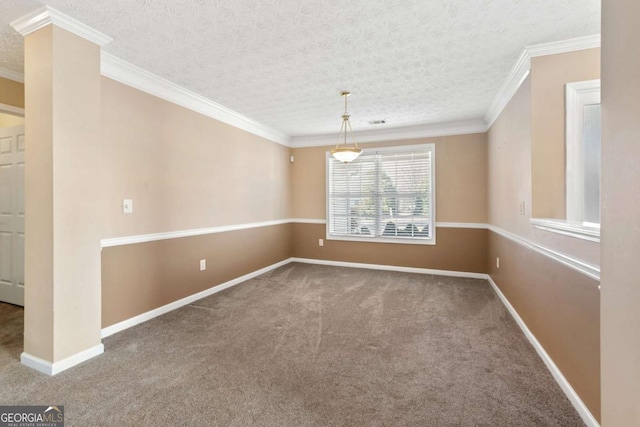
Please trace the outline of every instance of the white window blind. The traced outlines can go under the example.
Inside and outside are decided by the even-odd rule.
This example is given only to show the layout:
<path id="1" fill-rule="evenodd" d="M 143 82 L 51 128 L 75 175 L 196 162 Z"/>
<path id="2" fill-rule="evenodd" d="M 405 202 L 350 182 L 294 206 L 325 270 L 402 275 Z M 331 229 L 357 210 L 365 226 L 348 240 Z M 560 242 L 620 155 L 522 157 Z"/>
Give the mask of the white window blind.
<path id="1" fill-rule="evenodd" d="M 328 208 L 327 239 L 361 240 L 412 243 L 434 243 L 434 148 L 433 144 L 407 147 L 395 147 L 366 151 L 356 160 L 346 165 L 328 156 L 327 176 Z"/>

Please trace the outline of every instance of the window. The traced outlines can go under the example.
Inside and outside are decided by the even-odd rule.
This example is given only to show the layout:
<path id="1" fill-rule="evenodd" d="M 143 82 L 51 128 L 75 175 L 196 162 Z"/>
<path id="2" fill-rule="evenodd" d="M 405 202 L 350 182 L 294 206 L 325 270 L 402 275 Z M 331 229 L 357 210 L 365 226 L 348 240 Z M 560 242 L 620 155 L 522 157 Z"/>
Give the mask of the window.
<path id="1" fill-rule="evenodd" d="M 327 152 L 327 239 L 405 243 L 426 244 L 435 244 L 435 187 L 434 183 L 435 155 L 435 148 L 433 144 L 365 150 L 361 156 L 353 162 L 345 164 L 337 161 Z"/>
<path id="2" fill-rule="evenodd" d="M 567 109 L 566 132 L 566 198 L 567 220 L 593 226 L 600 224 L 600 173 L 601 155 L 600 126 L 600 80 L 570 83 L 566 87 L 566 105 Z"/>
<path id="3" fill-rule="evenodd" d="M 600 80 L 567 83 L 566 89 L 566 219 L 549 219 L 531 218 L 531 224 L 536 227 L 548 231 L 594 242 L 600 242 L 600 178 L 601 156 L 600 117 Z"/>

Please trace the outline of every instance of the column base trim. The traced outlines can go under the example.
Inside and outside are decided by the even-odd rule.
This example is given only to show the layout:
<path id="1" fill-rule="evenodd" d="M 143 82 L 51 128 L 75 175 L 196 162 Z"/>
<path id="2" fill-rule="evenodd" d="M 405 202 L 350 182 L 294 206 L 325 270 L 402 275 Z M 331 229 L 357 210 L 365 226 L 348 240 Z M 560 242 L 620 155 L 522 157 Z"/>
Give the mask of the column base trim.
<path id="1" fill-rule="evenodd" d="M 22 364 L 45 374 L 52 376 L 104 353 L 104 346 L 102 343 L 80 352 L 54 363 L 37 357 L 25 352 L 21 353 L 20 360 Z"/>

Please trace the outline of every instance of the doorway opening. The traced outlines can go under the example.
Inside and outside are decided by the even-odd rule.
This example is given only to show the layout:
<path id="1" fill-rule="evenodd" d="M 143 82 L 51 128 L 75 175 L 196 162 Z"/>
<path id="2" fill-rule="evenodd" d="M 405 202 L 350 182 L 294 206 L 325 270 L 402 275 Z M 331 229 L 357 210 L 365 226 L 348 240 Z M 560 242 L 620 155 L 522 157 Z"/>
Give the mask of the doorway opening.
<path id="1" fill-rule="evenodd" d="M 13 362 L 22 353 L 24 321 L 24 239 L 25 235 L 24 231 L 25 159 L 25 128 L 24 109 L 0 103 L 0 326 L 0 340 L 3 344 L 3 350 L 0 355 L 0 366 Z"/>

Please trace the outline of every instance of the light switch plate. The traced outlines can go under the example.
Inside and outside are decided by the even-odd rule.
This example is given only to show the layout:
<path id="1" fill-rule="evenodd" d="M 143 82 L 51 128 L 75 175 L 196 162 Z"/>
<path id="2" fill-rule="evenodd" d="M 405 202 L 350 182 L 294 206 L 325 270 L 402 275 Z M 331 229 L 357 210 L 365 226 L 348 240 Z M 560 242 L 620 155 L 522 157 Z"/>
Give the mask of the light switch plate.
<path id="1" fill-rule="evenodd" d="M 123 209 L 123 213 L 132 213 L 133 211 L 133 204 L 132 199 L 123 199 L 122 207 Z"/>

